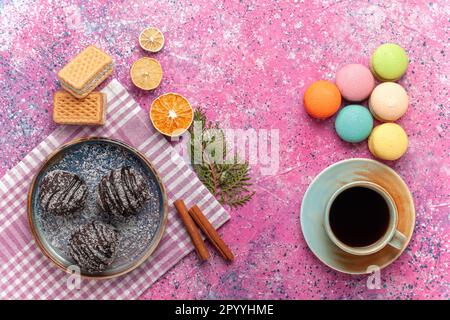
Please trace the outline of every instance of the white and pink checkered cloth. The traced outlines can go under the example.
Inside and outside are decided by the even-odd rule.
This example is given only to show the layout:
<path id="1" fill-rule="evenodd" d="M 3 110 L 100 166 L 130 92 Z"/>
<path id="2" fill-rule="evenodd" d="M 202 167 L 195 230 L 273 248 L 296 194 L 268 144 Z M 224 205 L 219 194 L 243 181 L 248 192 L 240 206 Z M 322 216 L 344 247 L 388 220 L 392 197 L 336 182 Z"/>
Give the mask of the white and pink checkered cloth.
<path id="1" fill-rule="evenodd" d="M 203 185 L 180 156 L 173 158 L 176 153 L 168 141 L 153 128 L 146 114 L 117 80 L 112 80 L 103 91 L 108 95 L 108 112 L 106 124 L 98 128 L 71 126 L 60 126 L 34 149 L 0 180 L 0 299 L 135 299 L 146 289 L 192 250 L 193 246 L 173 206 L 173 201 L 183 197 L 188 207 L 197 203 L 215 227 L 219 227 L 229 219 L 229 215 Z M 79 289 L 70 290 L 67 284 L 68 274 L 54 266 L 39 250 L 32 237 L 27 218 L 27 194 L 33 177 L 47 156 L 57 147 L 75 138 L 88 136 L 103 136 L 125 141 L 145 154 L 159 173 L 167 189 L 169 204 L 168 224 L 164 236 L 157 249 L 147 261 L 129 274 L 110 280 L 82 280 Z"/>

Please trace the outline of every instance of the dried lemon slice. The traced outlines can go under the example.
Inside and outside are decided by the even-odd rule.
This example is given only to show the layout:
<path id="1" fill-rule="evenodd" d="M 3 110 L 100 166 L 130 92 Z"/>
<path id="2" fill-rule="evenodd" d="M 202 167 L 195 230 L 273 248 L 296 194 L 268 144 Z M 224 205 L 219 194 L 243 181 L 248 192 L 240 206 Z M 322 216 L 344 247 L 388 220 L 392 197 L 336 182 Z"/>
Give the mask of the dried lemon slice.
<path id="1" fill-rule="evenodd" d="M 144 90 L 150 90 L 154 89 L 158 87 L 162 79 L 162 68 L 160 64 L 156 59 L 145 57 L 143 57 L 134 62 L 130 70 L 131 79 L 134 85 Z"/>
<path id="2" fill-rule="evenodd" d="M 150 108 L 149 114 L 153 125 L 162 134 L 172 137 L 178 136 L 184 133 L 190 126 L 193 120 L 193 110 L 187 99 L 180 95 L 175 93 L 167 93 L 154 100 Z"/>
<path id="3" fill-rule="evenodd" d="M 161 50 L 164 45 L 164 37 L 161 31 L 158 29 L 154 27 L 150 27 L 145 29 L 140 33 L 139 38 L 139 43 L 142 49 L 152 52 L 157 52 Z"/>

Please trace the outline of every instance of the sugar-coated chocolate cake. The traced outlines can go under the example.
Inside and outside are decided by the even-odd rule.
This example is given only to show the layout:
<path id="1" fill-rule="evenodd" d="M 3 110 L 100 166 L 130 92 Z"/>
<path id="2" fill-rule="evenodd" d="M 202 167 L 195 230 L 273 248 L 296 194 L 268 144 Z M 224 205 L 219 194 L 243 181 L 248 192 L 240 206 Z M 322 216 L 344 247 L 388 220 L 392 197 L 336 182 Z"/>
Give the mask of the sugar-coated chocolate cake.
<path id="1" fill-rule="evenodd" d="M 102 178 L 98 186 L 98 201 L 102 210 L 116 216 L 129 216 L 136 213 L 150 197 L 148 187 L 143 176 L 133 168 L 126 166 L 119 169 L 113 170 Z"/>
<path id="2" fill-rule="evenodd" d="M 99 222 L 95 221 L 82 226 L 72 234 L 69 244 L 69 253 L 81 269 L 92 273 L 104 271 L 113 261 L 116 255 L 118 247 L 118 233 L 112 226 Z"/>
<path id="3" fill-rule="evenodd" d="M 48 212 L 59 215 L 76 211 L 83 208 L 85 204 L 87 192 L 87 187 L 85 182 L 77 175 L 66 171 L 58 170 L 54 170 L 47 174 L 43 179 L 40 186 L 40 194 L 39 196 L 41 207 Z"/>

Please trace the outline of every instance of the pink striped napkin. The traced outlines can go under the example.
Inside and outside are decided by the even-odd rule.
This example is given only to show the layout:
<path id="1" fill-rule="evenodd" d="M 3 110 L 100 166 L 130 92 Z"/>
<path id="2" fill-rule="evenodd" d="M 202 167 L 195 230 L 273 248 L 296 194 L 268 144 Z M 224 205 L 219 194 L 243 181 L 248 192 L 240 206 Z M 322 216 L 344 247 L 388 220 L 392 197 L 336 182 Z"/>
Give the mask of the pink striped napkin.
<path id="1" fill-rule="evenodd" d="M 192 250 L 193 246 L 173 206 L 173 201 L 178 198 L 183 198 L 188 206 L 197 203 L 216 228 L 222 225 L 229 219 L 229 215 L 201 183 L 194 173 L 172 147 L 167 140 L 154 130 L 146 114 L 117 80 L 113 80 L 103 91 L 108 95 L 108 112 L 106 124 L 102 127 L 95 128 L 66 126 L 60 126 L 34 149 L 18 164 L 4 175 L 0 182 L 0 299 L 134 299 Z M 160 174 L 167 190 L 169 201 L 169 209 L 168 224 L 163 238 L 158 248 L 148 260 L 137 269 L 128 274 L 118 278 L 109 280 L 82 280 L 78 289 L 71 289 L 69 275 L 57 268 L 41 253 L 32 239 L 27 219 L 27 194 L 32 178 L 43 161 L 55 148 L 75 138 L 86 136 L 106 136 L 127 142 L 145 154 Z"/>

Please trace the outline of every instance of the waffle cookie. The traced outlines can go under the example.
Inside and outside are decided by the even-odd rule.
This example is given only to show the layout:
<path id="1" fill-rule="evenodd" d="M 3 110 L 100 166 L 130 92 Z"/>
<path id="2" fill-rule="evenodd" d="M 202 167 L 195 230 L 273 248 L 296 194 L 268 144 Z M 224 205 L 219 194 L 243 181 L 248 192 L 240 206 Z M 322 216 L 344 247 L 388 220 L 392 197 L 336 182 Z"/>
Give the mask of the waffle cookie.
<path id="1" fill-rule="evenodd" d="M 65 91 L 57 91 L 54 95 L 53 119 L 55 123 L 61 124 L 78 125 L 102 125 L 105 123 L 106 111 L 106 95 L 100 92 L 93 92 L 81 100 L 74 97 L 69 93 Z"/>
<path id="2" fill-rule="evenodd" d="M 65 66 L 58 72 L 58 77 L 63 88 L 72 94 L 75 98 L 84 98 L 112 73 L 114 65 L 114 63 L 111 57 L 96 47 L 92 45 L 85 49 L 75 57 Z"/>

